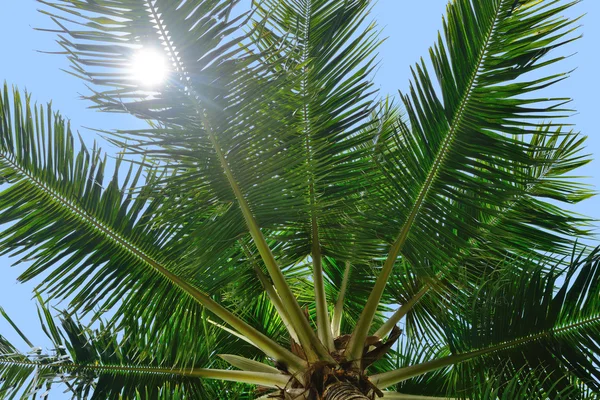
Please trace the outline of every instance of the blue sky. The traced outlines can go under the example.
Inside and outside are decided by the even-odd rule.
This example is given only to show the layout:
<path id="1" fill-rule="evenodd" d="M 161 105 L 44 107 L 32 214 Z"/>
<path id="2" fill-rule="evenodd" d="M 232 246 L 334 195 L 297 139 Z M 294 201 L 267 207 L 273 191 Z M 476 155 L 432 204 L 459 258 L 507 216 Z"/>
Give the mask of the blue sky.
<path id="1" fill-rule="evenodd" d="M 32 27 L 52 27 L 49 18 L 35 11 L 39 4 L 32 0 L 12 0 L 9 8 L 0 14 L 0 35 L 3 39 L 1 43 L 0 79 L 31 92 L 35 100 L 43 103 L 52 100 L 54 108 L 71 119 L 73 125 L 90 144 L 96 135 L 85 127 L 104 129 L 139 127 L 140 122 L 128 116 L 102 114 L 86 109 L 87 104 L 78 98 L 80 93 L 86 93 L 86 89 L 82 82 L 62 71 L 69 67 L 66 58 L 62 56 L 43 54 L 35 50 L 55 51 L 59 50 L 53 34 L 34 31 Z M 394 94 L 408 87 L 409 66 L 427 54 L 428 47 L 433 43 L 441 26 L 441 17 L 445 9 L 446 0 L 380 0 L 374 7 L 373 15 L 383 29 L 383 36 L 390 37 L 380 48 L 381 63 L 375 81 L 384 93 Z M 600 85 L 597 54 L 600 41 L 600 0 L 585 0 L 568 12 L 572 16 L 586 14 L 581 21 L 583 38 L 562 52 L 574 53 L 560 68 L 564 70 L 576 68 L 570 79 L 552 88 L 551 93 L 558 96 L 569 96 L 574 98 L 573 107 L 579 112 L 571 120 L 576 129 L 588 135 L 587 151 L 596 155 L 596 160 L 581 170 L 580 175 L 591 177 L 586 182 L 600 189 L 600 135 L 597 131 L 598 97 Z M 16 278 L 24 267 L 10 268 L 11 259 L 0 257 L 0 303 L 26 331 L 30 331 L 34 342 L 41 339 L 42 335 L 37 330 L 35 309 L 31 297 L 32 284 L 16 284 Z M 574 207 L 577 212 L 600 219 L 600 198 L 595 198 Z M 7 326 L 0 323 L 0 332 L 7 333 Z M 115 149 L 105 148 L 109 153 Z"/>

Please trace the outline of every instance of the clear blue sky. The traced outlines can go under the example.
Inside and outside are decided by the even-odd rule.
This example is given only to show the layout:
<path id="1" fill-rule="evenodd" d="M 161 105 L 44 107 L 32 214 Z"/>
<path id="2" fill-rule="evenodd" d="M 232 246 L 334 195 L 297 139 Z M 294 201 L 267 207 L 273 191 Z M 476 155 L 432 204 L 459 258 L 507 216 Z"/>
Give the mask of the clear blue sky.
<path id="1" fill-rule="evenodd" d="M 48 18 L 35 11 L 38 5 L 34 0 L 2 0 L 3 11 L 0 15 L 0 79 L 32 92 L 34 99 L 39 102 L 52 101 L 55 109 L 71 119 L 73 126 L 78 129 L 86 141 L 91 143 L 96 135 L 83 127 L 106 129 L 118 128 L 125 129 L 139 126 L 139 122 L 128 116 L 102 114 L 86 109 L 86 103 L 78 99 L 78 93 L 86 93 L 86 89 L 82 82 L 62 71 L 69 67 L 65 57 L 40 53 L 35 50 L 55 51 L 60 49 L 54 42 L 54 34 L 34 31 L 32 27 L 50 27 L 51 23 Z M 422 56 L 426 56 L 428 48 L 435 40 L 447 0 L 379 0 L 374 9 L 374 16 L 384 30 L 383 34 L 389 38 L 380 49 L 381 64 L 375 80 L 384 93 L 394 94 L 407 88 L 410 66 Z M 571 16 L 586 14 L 582 21 L 583 26 L 580 31 L 585 36 L 567 50 L 575 54 L 563 64 L 564 69 L 578 68 L 569 80 L 551 89 L 552 93 L 559 96 L 567 95 L 574 98 L 573 106 L 580 112 L 570 120 L 576 124 L 576 128 L 589 136 L 587 150 L 599 159 L 581 170 L 581 175 L 590 176 L 587 182 L 600 189 L 600 135 L 597 131 L 598 97 L 600 82 L 598 71 L 598 44 L 600 40 L 600 0 L 584 0 L 569 12 Z M 35 310 L 31 297 L 32 284 L 16 284 L 16 278 L 24 267 L 10 268 L 11 260 L 3 256 L 0 260 L 0 303 L 31 336 L 35 343 L 42 340 L 42 334 L 38 332 Z M 600 219 L 600 196 L 575 207 L 578 212 Z M 8 327 L 0 322 L 0 332 L 8 334 Z M 115 149 L 105 148 L 110 152 Z"/>

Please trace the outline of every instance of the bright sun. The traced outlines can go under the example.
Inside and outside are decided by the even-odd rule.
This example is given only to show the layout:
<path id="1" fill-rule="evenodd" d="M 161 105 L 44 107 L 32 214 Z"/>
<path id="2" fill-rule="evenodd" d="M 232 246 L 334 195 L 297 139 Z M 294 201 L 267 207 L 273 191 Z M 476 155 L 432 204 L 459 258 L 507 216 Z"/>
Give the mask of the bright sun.
<path id="1" fill-rule="evenodd" d="M 131 77 L 145 86 L 155 86 L 163 82 L 167 75 L 168 69 L 165 57 L 162 54 L 155 50 L 149 49 L 140 49 L 133 57 L 131 68 Z"/>

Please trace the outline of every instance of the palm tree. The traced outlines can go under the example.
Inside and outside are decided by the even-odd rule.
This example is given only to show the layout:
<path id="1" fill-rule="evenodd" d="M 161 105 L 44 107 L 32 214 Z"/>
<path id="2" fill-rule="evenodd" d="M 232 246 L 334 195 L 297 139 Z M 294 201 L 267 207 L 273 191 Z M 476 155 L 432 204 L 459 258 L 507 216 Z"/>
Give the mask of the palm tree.
<path id="1" fill-rule="evenodd" d="M 3 314 L 32 351 L 23 352 L 0 336 L 1 393 L 4 398 L 39 393 L 62 381 L 74 398 L 231 399 L 429 399 L 436 398 L 501 399 L 592 398 L 600 392 L 600 250 L 587 250 L 578 244 L 590 237 L 591 221 L 560 206 L 589 198 L 593 193 L 569 174 L 590 159 L 581 153 L 585 140 L 560 120 L 570 115 L 567 98 L 549 98 L 545 89 L 568 76 L 547 69 L 564 58 L 562 47 L 576 39 L 576 21 L 562 16 L 573 3 L 560 0 L 455 0 L 449 3 L 441 32 L 427 62 L 420 60 L 413 68 L 409 92 L 400 95 L 400 104 L 381 96 L 372 84 L 380 33 L 369 19 L 369 0 L 254 0 L 249 13 L 240 12 L 239 0 L 40 0 L 57 26 L 58 42 L 71 62 L 71 73 L 89 82 L 91 106 L 101 111 L 129 113 L 149 122 L 146 129 L 104 132 L 122 150 L 113 163 L 100 149 L 77 142 L 65 118 L 5 85 L 0 105 L 0 175 L 5 183 L 0 196 L 0 252 L 31 263 L 19 279 L 40 278 L 39 292 L 51 300 L 69 299 L 69 307 L 56 318 L 38 294 L 41 325 L 53 344 L 49 351 L 38 348 Z M 131 65 L 140 54 L 153 54 L 152 62 L 167 60 L 167 80 L 150 87 L 131 74 Z"/>

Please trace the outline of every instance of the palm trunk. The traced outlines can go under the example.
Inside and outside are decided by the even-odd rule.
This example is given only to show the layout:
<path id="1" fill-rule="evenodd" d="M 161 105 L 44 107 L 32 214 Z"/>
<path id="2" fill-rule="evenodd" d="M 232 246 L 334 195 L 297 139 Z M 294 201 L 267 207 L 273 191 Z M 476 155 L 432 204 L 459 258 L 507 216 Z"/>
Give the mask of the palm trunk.
<path id="1" fill-rule="evenodd" d="M 370 400 L 370 398 L 363 395 L 361 391 L 356 387 L 346 382 L 338 382 L 327 387 L 325 391 L 323 396 L 323 400 Z"/>

